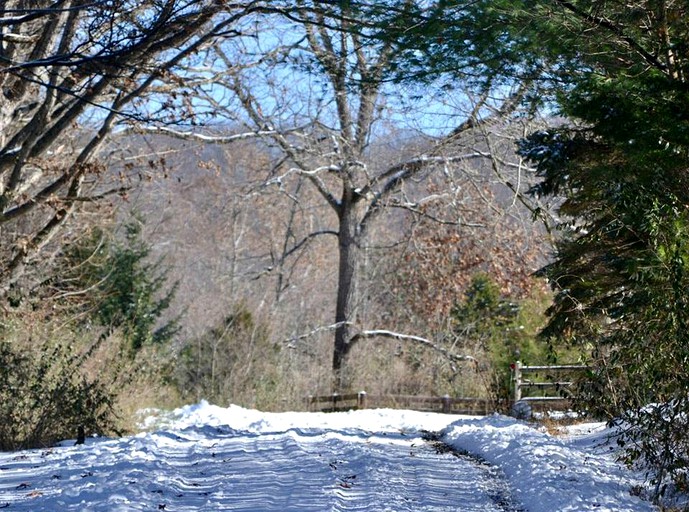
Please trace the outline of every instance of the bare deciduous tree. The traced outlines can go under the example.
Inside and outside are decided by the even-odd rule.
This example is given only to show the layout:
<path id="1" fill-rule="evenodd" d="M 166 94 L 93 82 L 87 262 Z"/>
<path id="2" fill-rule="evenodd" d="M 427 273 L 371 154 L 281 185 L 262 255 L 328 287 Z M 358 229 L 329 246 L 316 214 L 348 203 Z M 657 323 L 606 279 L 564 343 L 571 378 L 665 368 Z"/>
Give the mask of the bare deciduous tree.
<path id="1" fill-rule="evenodd" d="M 462 195 L 455 173 L 470 176 L 479 166 L 475 163 L 493 161 L 484 141 L 481 149 L 462 142 L 464 134 L 485 126 L 494 119 L 509 117 L 518 106 L 520 90 L 503 92 L 487 91 L 472 102 L 469 95 L 460 94 L 462 111 L 444 112 L 460 122 L 417 138 L 423 141 L 417 150 L 401 152 L 389 158 L 377 158 L 372 140 L 381 135 L 385 122 L 394 123 L 410 115 L 423 124 L 424 113 L 404 109 L 423 103 L 402 87 L 393 86 L 395 40 L 368 37 L 364 22 L 352 27 L 356 13 L 346 5 L 324 5 L 292 11 L 288 17 L 261 18 L 261 23 L 245 27 L 245 37 L 215 45 L 207 55 L 214 73 L 198 84 L 194 93 L 197 102 L 211 106 L 218 117 L 235 127 L 244 126 L 247 131 L 224 137 L 158 128 L 173 136 L 222 143 L 253 135 L 265 140 L 276 156 L 276 163 L 268 172 L 265 183 L 291 194 L 295 205 L 301 200 L 299 194 L 307 185 L 318 193 L 330 213 L 321 217 L 321 225 L 284 245 L 280 262 L 320 235 L 336 237 L 338 261 L 332 365 L 335 389 L 345 386 L 343 368 L 347 355 L 358 340 L 374 337 L 431 341 L 382 329 L 368 329 L 361 325 L 357 287 L 371 228 L 390 208 L 421 216 L 429 204 Z M 446 189 L 429 195 L 419 184 L 432 174 L 446 174 Z M 263 58 L 251 61 L 252 54 L 260 54 Z M 446 222 L 463 223 L 459 217 Z"/>
<path id="2" fill-rule="evenodd" d="M 189 0 L 86 2 L 79 0 L 27 2 L 23 0 L 10 0 L 0 3 L 0 233 L 2 241 L 0 260 L 0 294 L 4 294 L 24 274 L 27 264 L 68 222 L 78 204 L 98 200 L 109 193 L 120 191 L 118 186 L 108 189 L 94 185 L 105 170 L 97 161 L 98 150 L 110 132 L 121 120 L 177 122 L 186 115 L 176 107 L 186 105 L 175 94 L 183 89 L 178 82 L 170 82 L 173 70 L 220 34 L 227 35 L 242 16 L 263 6 L 260 2 L 218 2 L 211 0 Z M 152 102 L 147 94 L 154 89 L 159 92 Z"/>

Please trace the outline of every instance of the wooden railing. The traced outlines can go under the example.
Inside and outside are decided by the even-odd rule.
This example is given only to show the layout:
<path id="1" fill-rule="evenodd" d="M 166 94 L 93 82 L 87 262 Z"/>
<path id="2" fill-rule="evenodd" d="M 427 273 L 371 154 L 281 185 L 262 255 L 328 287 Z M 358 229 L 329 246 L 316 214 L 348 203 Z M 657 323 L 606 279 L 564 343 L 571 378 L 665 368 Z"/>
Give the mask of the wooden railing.
<path id="1" fill-rule="evenodd" d="M 524 366 L 521 361 L 517 361 L 511 365 L 513 386 L 513 402 L 525 401 L 534 403 L 538 402 L 542 403 L 549 402 L 565 402 L 569 400 L 570 396 L 568 392 L 573 383 L 571 380 L 553 380 L 549 378 L 551 373 L 562 374 L 570 374 L 587 370 L 589 368 L 584 365 L 562 365 L 540 366 Z M 532 390 L 530 389 L 553 390 L 557 392 L 558 396 L 524 396 L 523 390 Z M 546 374 L 549 379 L 546 381 L 537 381 L 526 379 L 524 374 Z"/>
<path id="2" fill-rule="evenodd" d="M 454 398 L 447 395 L 439 397 L 400 395 L 369 395 L 364 390 L 358 393 L 344 394 L 336 394 L 317 396 L 310 396 L 306 398 L 307 411 L 315 411 L 330 412 L 372 408 L 402 408 L 420 411 L 463 414 L 485 415 L 494 412 L 494 402 L 486 399 L 470 398 Z"/>
<path id="3" fill-rule="evenodd" d="M 306 398 L 306 407 L 308 411 L 332 412 L 372 408 L 402 408 L 420 411 L 460 414 L 486 415 L 497 411 L 498 405 L 494 400 L 478 398 L 461 398 L 446 396 L 370 395 L 363 391 L 356 393 L 323 395 L 319 396 L 311 395 Z M 511 365 L 513 388 L 511 402 L 506 408 L 503 402 L 502 409 L 509 409 L 509 405 L 522 401 L 527 402 L 536 410 L 566 410 L 570 407 L 568 389 L 573 385 L 570 380 L 529 380 L 523 376 L 530 374 L 545 374 L 545 377 L 550 377 L 552 373 L 569 374 L 586 370 L 588 366 L 578 365 L 531 366 L 524 366 L 519 360 Z M 524 396 L 523 390 L 555 390 L 558 395 Z"/>

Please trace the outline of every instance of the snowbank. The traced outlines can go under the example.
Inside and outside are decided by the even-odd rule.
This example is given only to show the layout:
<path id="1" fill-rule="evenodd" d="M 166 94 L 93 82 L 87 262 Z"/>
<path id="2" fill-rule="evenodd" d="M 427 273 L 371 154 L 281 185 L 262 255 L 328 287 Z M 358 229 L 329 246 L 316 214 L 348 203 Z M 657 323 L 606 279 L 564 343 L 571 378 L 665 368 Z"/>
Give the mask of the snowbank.
<path id="1" fill-rule="evenodd" d="M 457 450 L 469 453 L 501 468 L 512 487 L 515 499 L 522 503 L 529 512 L 580 512 L 585 511 L 636 512 L 657 510 L 652 505 L 631 494 L 633 487 L 643 485 L 640 476 L 629 471 L 614 460 L 613 446 L 608 443 L 607 434 L 597 425 L 591 434 L 567 439 L 557 438 L 514 419 L 495 415 L 478 419 L 462 419 L 446 427 L 441 433 L 441 439 Z M 580 426 L 581 431 L 585 430 L 587 426 Z"/>

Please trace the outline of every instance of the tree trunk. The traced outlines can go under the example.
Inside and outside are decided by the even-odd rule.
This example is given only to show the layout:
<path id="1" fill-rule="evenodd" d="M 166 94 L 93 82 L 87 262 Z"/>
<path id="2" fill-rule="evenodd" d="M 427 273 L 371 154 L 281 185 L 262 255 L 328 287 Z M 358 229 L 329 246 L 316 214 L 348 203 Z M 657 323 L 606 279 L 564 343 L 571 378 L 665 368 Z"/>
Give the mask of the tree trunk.
<path id="1" fill-rule="evenodd" d="M 356 203 L 351 190 L 345 190 L 339 212 L 339 223 L 338 244 L 339 262 L 336 313 L 336 325 L 333 355 L 333 383 L 334 391 L 339 391 L 345 387 L 344 364 L 349 348 L 355 304 L 355 296 L 356 276 L 358 264 L 358 220 L 356 214 Z"/>

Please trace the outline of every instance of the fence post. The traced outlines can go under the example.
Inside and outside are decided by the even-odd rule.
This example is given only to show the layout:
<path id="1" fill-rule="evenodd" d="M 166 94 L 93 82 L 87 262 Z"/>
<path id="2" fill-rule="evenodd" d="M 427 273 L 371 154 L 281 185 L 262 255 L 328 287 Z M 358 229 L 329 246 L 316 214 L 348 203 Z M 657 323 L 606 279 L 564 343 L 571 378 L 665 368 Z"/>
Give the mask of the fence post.
<path id="1" fill-rule="evenodd" d="M 521 372 L 522 365 L 521 361 L 517 360 L 512 366 L 513 374 L 513 383 L 514 387 L 513 394 L 513 398 L 514 402 L 520 401 L 522 397 L 521 392 L 522 370 Z"/>
<path id="2" fill-rule="evenodd" d="M 360 391 L 357 396 L 357 408 L 360 409 L 366 409 L 367 407 L 367 393 L 364 391 Z"/>
<path id="3" fill-rule="evenodd" d="M 446 394 L 442 398 L 442 412 L 445 413 L 450 413 L 451 411 L 451 400 L 450 396 Z"/>
<path id="4" fill-rule="evenodd" d="M 80 445 L 85 443 L 85 430 L 83 425 L 79 425 L 77 431 L 77 438 L 75 444 L 76 445 Z"/>
<path id="5" fill-rule="evenodd" d="M 312 412 L 314 400 L 313 401 L 314 396 L 312 395 L 308 395 L 308 396 L 306 399 L 306 404 L 307 410 L 308 412 Z"/>

